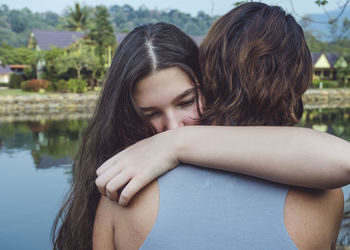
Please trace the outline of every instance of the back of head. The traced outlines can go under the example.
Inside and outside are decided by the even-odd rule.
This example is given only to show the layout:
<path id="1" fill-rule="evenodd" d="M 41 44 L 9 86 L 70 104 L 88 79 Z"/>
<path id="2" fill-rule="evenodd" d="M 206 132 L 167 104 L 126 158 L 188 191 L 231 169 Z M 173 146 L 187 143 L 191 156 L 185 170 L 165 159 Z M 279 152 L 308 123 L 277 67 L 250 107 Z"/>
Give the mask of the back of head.
<path id="1" fill-rule="evenodd" d="M 133 90 L 138 81 L 151 74 L 155 71 L 175 66 L 179 67 L 183 70 L 195 81 L 200 81 L 201 77 L 198 60 L 198 48 L 191 38 L 173 25 L 164 23 L 156 23 L 142 26 L 134 29 L 121 43 L 118 47 L 112 62 L 104 88 L 99 99 L 98 104 L 84 135 L 80 148 L 74 163 L 74 177 L 72 187 L 68 197 L 55 220 L 53 228 L 53 237 L 54 249 L 92 249 L 92 232 L 95 214 L 100 195 L 95 184 L 96 170 L 102 163 L 124 148 L 154 133 L 153 129 L 143 114 L 138 108 L 133 98 Z"/>
<path id="2" fill-rule="evenodd" d="M 312 79 L 312 65 L 311 56 L 304 37 L 303 31 L 292 16 L 284 12 L 280 7 L 251 2 L 238 6 L 219 19 L 212 27 L 200 47 L 200 61 L 203 74 L 203 91 L 206 105 L 204 110 L 203 119 L 206 123 L 214 123 L 222 125 L 234 123 L 238 125 L 293 125 L 298 122 L 301 117 L 303 109 L 301 96 L 307 89 Z"/>

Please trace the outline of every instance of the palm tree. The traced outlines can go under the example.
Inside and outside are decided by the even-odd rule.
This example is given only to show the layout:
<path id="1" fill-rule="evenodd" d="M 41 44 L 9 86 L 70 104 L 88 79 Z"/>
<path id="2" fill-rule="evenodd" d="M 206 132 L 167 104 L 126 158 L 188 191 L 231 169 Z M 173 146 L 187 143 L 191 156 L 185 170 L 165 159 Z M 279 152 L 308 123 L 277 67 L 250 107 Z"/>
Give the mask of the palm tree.
<path id="1" fill-rule="evenodd" d="M 75 3 L 74 10 L 72 7 L 68 7 L 65 11 L 64 15 L 66 23 L 65 27 L 72 31 L 83 31 L 87 29 L 88 21 L 90 12 L 88 7 L 85 6 L 81 8 L 79 4 L 80 3 Z"/>

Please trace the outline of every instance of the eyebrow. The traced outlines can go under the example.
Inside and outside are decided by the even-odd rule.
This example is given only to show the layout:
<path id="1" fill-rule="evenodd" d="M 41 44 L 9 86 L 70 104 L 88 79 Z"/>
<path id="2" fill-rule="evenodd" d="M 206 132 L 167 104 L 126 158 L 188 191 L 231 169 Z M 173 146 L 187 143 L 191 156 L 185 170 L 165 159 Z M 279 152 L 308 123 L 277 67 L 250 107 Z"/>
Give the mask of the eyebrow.
<path id="1" fill-rule="evenodd" d="M 182 93 L 177 96 L 173 99 L 172 103 L 175 103 L 179 101 L 185 97 L 191 94 L 195 91 L 195 87 L 191 87 L 193 88 L 190 88 L 186 90 Z M 148 110 L 152 110 L 155 108 L 153 107 L 139 107 L 143 112 L 150 111 Z"/>

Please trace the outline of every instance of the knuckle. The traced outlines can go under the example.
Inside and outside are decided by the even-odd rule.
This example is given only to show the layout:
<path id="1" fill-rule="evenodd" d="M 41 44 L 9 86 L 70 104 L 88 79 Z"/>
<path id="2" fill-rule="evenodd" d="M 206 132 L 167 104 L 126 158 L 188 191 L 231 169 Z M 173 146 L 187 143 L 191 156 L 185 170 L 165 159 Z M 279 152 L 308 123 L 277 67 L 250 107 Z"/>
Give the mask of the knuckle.
<path id="1" fill-rule="evenodd" d="M 113 187 L 109 182 L 106 186 L 106 191 L 109 193 L 113 193 Z"/>
<path id="2" fill-rule="evenodd" d="M 101 180 L 97 178 L 95 181 L 95 184 L 97 187 L 101 187 L 102 185 L 101 181 L 99 181 Z"/>
<path id="3" fill-rule="evenodd" d="M 125 202 L 127 202 L 129 198 L 129 196 L 125 193 L 127 192 L 122 192 L 122 194 L 120 196 L 120 201 Z"/>

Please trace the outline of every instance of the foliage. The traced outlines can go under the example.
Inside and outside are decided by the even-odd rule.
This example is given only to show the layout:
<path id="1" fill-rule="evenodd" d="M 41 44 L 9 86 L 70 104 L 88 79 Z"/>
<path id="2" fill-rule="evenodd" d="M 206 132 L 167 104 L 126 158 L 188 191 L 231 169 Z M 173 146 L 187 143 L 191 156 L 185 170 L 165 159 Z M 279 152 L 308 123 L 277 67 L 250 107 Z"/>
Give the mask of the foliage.
<path id="1" fill-rule="evenodd" d="M 90 26 L 92 7 L 81 6 L 77 3 L 72 7 L 67 8 L 62 17 L 51 11 L 40 13 L 34 13 L 26 8 L 19 10 L 12 10 L 6 5 L 0 5 L 0 44 L 9 44 L 14 47 L 26 46 L 29 34 L 33 29 L 54 30 L 58 30 L 64 28 L 77 31 L 85 31 L 90 30 Z M 149 23 L 162 22 L 167 22 L 176 25 L 185 32 L 191 35 L 205 35 L 211 25 L 219 16 L 211 16 L 201 11 L 196 16 L 192 16 L 174 9 L 166 11 L 160 11 L 156 9 L 148 9 L 144 7 L 134 9 L 129 5 L 113 5 L 108 10 L 111 18 L 110 22 L 115 32 L 121 33 L 130 31 L 137 26 Z M 326 5 L 328 1 L 322 0 L 318 0 L 314 3 L 322 7 Z M 240 4 L 247 1 L 235 1 L 235 4 Z M 333 17 L 332 22 L 335 22 Z M 345 4 L 342 8 L 347 6 Z"/>
<path id="2" fill-rule="evenodd" d="M 130 5 L 118 6 L 120 5 L 115 5 L 110 8 L 110 13 L 113 24 L 116 32 L 121 33 L 125 33 L 125 31 L 129 31 L 136 27 L 140 25 L 151 23 L 161 22 L 165 22 L 173 24 L 177 26 L 182 30 L 187 33 L 191 35 L 205 35 L 211 25 L 219 16 L 211 16 L 201 11 L 198 12 L 197 16 L 191 16 L 190 14 L 184 13 L 174 9 L 167 11 L 151 10 L 144 7 L 140 7 L 139 9 L 133 9 Z"/>
<path id="3" fill-rule="evenodd" d="M 50 81 L 48 81 L 48 83 L 47 90 L 50 91 L 56 91 L 57 89 L 56 85 L 52 82 Z"/>
<path id="4" fill-rule="evenodd" d="M 0 60 L 2 61 L 3 65 L 14 64 L 22 64 L 31 65 L 35 64 L 37 55 L 36 54 L 37 52 L 27 48 L 22 47 L 18 48 L 14 48 L 10 46 L 6 45 L 2 45 L 1 47 L 0 45 Z"/>
<path id="5" fill-rule="evenodd" d="M 75 3 L 74 10 L 72 7 L 68 7 L 65 12 L 64 14 L 64 18 L 65 22 L 64 27 L 72 31 L 83 31 L 87 29 L 89 20 L 90 10 L 88 7 L 84 6 L 81 8 L 79 4 L 80 3 Z"/>
<path id="6" fill-rule="evenodd" d="M 327 4 L 329 2 L 326 0 L 316 0 L 315 3 L 319 6 L 323 6 Z"/>
<path id="7" fill-rule="evenodd" d="M 59 75 L 56 66 L 56 62 L 60 57 L 64 55 L 64 49 L 57 47 L 52 46 L 51 49 L 52 50 L 47 50 L 44 52 L 43 59 L 45 61 L 45 65 L 43 69 L 43 74 L 42 76 L 47 79 L 54 82 L 55 81 L 59 80 Z"/>
<path id="8" fill-rule="evenodd" d="M 235 2 L 234 5 L 234 6 L 238 6 L 246 3 L 249 1 L 237 1 L 239 2 Z"/>
<path id="9" fill-rule="evenodd" d="M 69 91 L 75 93 L 83 93 L 87 91 L 87 82 L 83 80 L 79 79 L 71 79 L 67 82 Z"/>
<path id="10" fill-rule="evenodd" d="M 310 49 L 310 51 L 315 52 L 327 52 L 339 54 L 339 55 L 344 54 L 350 54 L 350 38 L 342 38 L 335 40 L 327 42 L 322 40 L 314 35 L 311 31 L 305 31 L 305 37 L 308 45 Z"/>
<path id="11" fill-rule="evenodd" d="M 347 62 L 347 66 L 345 67 L 340 67 L 342 66 L 336 67 L 337 71 L 337 75 L 338 77 L 342 82 L 345 88 L 346 87 L 347 87 L 350 75 L 350 54 L 346 55 L 345 53 L 343 56 L 346 62 Z"/>
<path id="12" fill-rule="evenodd" d="M 320 86 L 321 84 L 322 86 L 322 88 L 336 88 L 340 87 L 340 85 L 339 81 L 329 80 L 322 80 L 316 79 L 312 81 L 312 85 L 311 87 L 315 88 L 319 88 Z"/>
<path id="13" fill-rule="evenodd" d="M 80 79 L 81 75 L 81 71 L 88 63 L 89 58 L 88 57 L 77 54 L 70 53 L 64 55 L 60 57 L 56 60 L 55 68 L 56 68 L 58 73 L 61 74 L 66 72 L 71 68 L 75 69 L 76 70 L 77 78 Z"/>
<path id="14" fill-rule="evenodd" d="M 48 81 L 44 79 L 30 79 L 32 80 L 24 81 L 21 83 L 21 87 L 23 91 L 38 92 L 39 92 L 40 89 L 47 89 L 48 87 Z"/>
<path id="15" fill-rule="evenodd" d="M 9 86 L 11 88 L 20 88 L 20 85 L 23 80 L 24 82 L 24 79 L 22 75 L 16 74 L 12 74 L 10 75 Z"/>
<path id="16" fill-rule="evenodd" d="M 99 68 L 103 69 L 106 64 L 106 51 L 110 48 L 115 48 L 116 41 L 113 33 L 113 29 L 110 23 L 109 18 L 109 14 L 107 8 L 103 6 L 97 6 L 95 12 L 95 17 L 93 20 L 94 25 L 93 26 L 90 33 L 91 40 L 95 43 L 95 53 L 99 59 Z"/>
<path id="17" fill-rule="evenodd" d="M 68 92 L 69 88 L 69 86 L 67 82 L 68 81 L 66 81 L 62 79 L 58 81 L 53 85 L 55 85 L 55 89 L 60 92 L 64 92 L 62 93 Z"/>
<path id="18" fill-rule="evenodd" d="M 58 29 L 58 27 L 62 25 L 61 20 L 59 15 L 55 13 L 50 11 L 42 13 L 33 13 L 27 8 L 20 9 L 16 10 L 11 10 L 8 6 L 4 4 L 0 6 L 0 45 L 5 44 L 9 44 L 14 47 L 26 46 L 28 40 L 29 34 L 33 29 L 37 29 L 50 30 Z"/>

